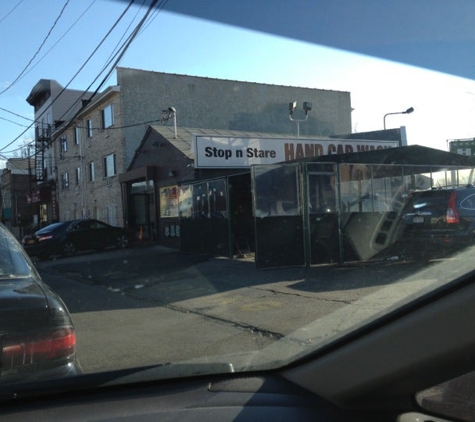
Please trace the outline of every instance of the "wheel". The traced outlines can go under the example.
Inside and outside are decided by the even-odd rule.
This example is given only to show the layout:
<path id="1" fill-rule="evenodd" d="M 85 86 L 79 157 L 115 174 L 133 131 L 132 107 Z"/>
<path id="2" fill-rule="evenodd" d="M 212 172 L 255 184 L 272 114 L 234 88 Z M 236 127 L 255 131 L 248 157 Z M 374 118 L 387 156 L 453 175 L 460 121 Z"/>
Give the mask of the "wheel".
<path id="1" fill-rule="evenodd" d="M 75 255 L 77 251 L 75 246 L 73 242 L 68 241 L 63 245 L 63 249 L 62 252 L 63 256 L 67 256 L 67 257 Z"/>
<path id="2" fill-rule="evenodd" d="M 129 246 L 129 242 L 128 238 L 124 233 L 123 235 L 119 235 L 116 242 L 116 246 L 121 249 L 127 248 Z"/>

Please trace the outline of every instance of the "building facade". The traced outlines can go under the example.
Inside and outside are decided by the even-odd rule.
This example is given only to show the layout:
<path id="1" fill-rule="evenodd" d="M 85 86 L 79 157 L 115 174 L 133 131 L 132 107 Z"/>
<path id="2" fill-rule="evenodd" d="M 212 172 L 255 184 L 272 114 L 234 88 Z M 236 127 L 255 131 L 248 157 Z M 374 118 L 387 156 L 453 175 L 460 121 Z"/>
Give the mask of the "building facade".
<path id="1" fill-rule="evenodd" d="M 177 123 L 179 127 L 271 133 L 279 133 L 289 135 L 297 135 L 297 125 L 289 119 L 289 102 L 298 101 L 295 118 L 303 117 L 302 103 L 307 101 L 313 105 L 306 122 L 300 125 L 300 136 L 330 136 L 351 132 L 351 101 L 349 92 L 254 83 L 155 72 L 119 67 L 117 71 L 117 82 L 121 89 L 121 99 L 123 106 L 124 137 L 127 141 L 126 148 L 126 162 L 130 162 L 145 133 L 146 127 L 136 125 L 143 121 L 156 122 L 160 121 L 163 110 L 173 107 L 177 113 Z"/>
<path id="2" fill-rule="evenodd" d="M 61 221 L 82 218 L 94 218 L 115 226 L 124 226 L 120 187 L 118 180 L 118 174 L 125 171 L 123 134 L 122 129 L 122 117 L 119 87 L 115 86 L 107 89 L 88 103 L 76 117 L 73 121 L 65 124 L 53 133 L 54 140 L 53 145 L 56 158 L 58 180 L 57 187 L 57 199 L 60 206 L 59 216 Z"/>
<path id="3" fill-rule="evenodd" d="M 244 131 L 293 135 L 297 133 L 296 123 L 289 119 L 289 102 L 296 101 L 314 104 L 306 122 L 298 128 L 302 136 L 332 135 L 351 132 L 351 107 L 350 94 L 345 92 L 251 83 L 163 73 L 124 68 L 117 68 L 118 85 L 110 87 L 97 96 L 79 95 L 80 105 L 70 119 L 55 121 L 53 116 L 46 120 L 47 142 L 39 135 L 36 147 L 36 172 L 41 183 L 51 183 L 58 206 L 50 205 L 51 212 L 47 213 L 48 222 L 78 218 L 94 218 L 119 226 L 133 226 L 138 233 L 145 228 L 140 223 L 143 214 L 150 215 L 150 210 L 158 208 L 158 195 L 138 195 L 142 190 L 153 191 L 147 184 L 147 176 L 140 175 L 132 182 L 137 203 L 135 209 L 141 209 L 140 215 L 123 211 L 131 193 L 121 185 L 117 176 L 130 170 L 130 164 L 140 150 L 140 145 L 151 124 L 184 127 L 230 131 Z M 45 97 L 40 95 L 46 82 L 40 81 L 30 95 L 29 101 L 42 114 L 46 106 Z M 155 217 L 149 218 L 146 228 L 149 238 L 155 238 L 157 232 L 153 227 Z M 44 129 L 43 122 L 37 118 L 39 132 Z M 182 176 L 169 170 L 166 175 L 173 174 L 171 179 Z M 304 110 L 295 109 L 296 116 Z M 173 109 L 173 121 L 168 120 Z"/>
<path id="4" fill-rule="evenodd" d="M 34 210 L 32 200 L 39 193 L 31 188 L 31 182 L 32 162 L 27 158 L 10 158 L 6 163 L 1 175 L 1 191 L 2 221 L 15 236 L 20 239 L 26 234 L 35 223 Z"/>
<path id="5" fill-rule="evenodd" d="M 87 92 L 78 90 L 67 89 L 54 80 L 41 79 L 33 88 L 26 100 L 34 108 L 35 126 L 35 136 L 33 148 L 29 150 L 29 154 L 34 163 L 30 184 L 31 188 L 30 194 L 34 209 L 35 221 L 38 228 L 59 220 L 59 207 L 56 192 L 58 178 L 57 171 L 57 157 L 53 144 L 53 131 L 62 124 L 70 120 L 83 105 L 83 99 L 91 95 Z"/>

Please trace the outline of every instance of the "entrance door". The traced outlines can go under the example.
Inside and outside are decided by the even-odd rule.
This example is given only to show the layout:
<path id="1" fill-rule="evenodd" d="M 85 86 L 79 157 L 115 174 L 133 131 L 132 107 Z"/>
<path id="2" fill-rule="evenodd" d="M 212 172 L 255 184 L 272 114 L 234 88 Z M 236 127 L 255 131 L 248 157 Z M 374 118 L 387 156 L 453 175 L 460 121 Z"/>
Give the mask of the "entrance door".
<path id="1" fill-rule="evenodd" d="M 132 198 L 134 221 L 134 228 L 136 236 L 139 240 L 141 235 L 145 238 L 150 238 L 149 228 L 150 216 L 149 201 L 148 194 L 144 193 L 137 193 L 133 194 Z"/>
<path id="2" fill-rule="evenodd" d="M 310 163 L 306 165 L 306 210 L 305 217 L 307 229 L 307 251 L 310 253 L 306 261 L 313 265 L 324 263 L 338 262 L 340 257 L 339 221 L 338 216 L 336 180 L 336 165 L 332 163 Z"/>
<path id="3" fill-rule="evenodd" d="M 302 204 L 300 184 L 300 169 L 298 164 L 279 164 L 275 165 L 257 165 L 252 167 L 252 179 L 254 198 L 253 202 L 256 234 L 256 266 L 260 268 L 266 268 L 292 266 L 301 266 L 305 265 L 303 225 Z"/>

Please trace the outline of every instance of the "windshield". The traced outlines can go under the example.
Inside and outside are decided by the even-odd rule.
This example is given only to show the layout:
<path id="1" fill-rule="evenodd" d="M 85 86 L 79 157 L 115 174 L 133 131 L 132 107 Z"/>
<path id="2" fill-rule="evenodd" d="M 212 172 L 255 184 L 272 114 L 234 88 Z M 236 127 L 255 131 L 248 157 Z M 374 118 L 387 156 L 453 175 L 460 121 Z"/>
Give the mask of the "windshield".
<path id="1" fill-rule="evenodd" d="M 24 251 L 18 242 L 5 227 L 0 225 L 0 280 L 16 279 L 20 278 L 31 277 L 35 272 L 29 262 L 25 257 Z"/>
<path id="2" fill-rule="evenodd" d="M 44 374 L 47 379 L 148 367 L 155 368 L 154 378 L 169 378 L 207 373 L 252 371 L 279 368 L 325 350 L 372 327 L 452 286 L 473 270 L 475 212 L 469 201 L 474 182 L 474 134 L 475 84 L 471 79 L 423 67 L 426 63 L 395 61 L 362 54 L 341 43 L 331 27 L 335 43 L 312 43 L 299 34 L 294 38 L 206 19 L 166 2 L 70 1 L 11 1 L 0 3 L 0 35 L 3 40 L 0 93 L 2 222 L 22 244 L 11 243 L 6 235 L 0 243 L 0 279 L 26 276 L 31 271 L 22 249 L 31 257 L 43 280 L 64 301 L 77 336 L 73 359 L 81 369 L 71 373 L 60 370 Z M 69 230 L 52 230 L 73 219 L 79 221 Z M 422 192 L 410 207 L 406 207 L 414 192 Z M 27 328 L 7 335 L 23 335 Z M 266 19 L 273 20 L 272 5 Z M 31 374 L 42 376 L 39 366 Z"/>

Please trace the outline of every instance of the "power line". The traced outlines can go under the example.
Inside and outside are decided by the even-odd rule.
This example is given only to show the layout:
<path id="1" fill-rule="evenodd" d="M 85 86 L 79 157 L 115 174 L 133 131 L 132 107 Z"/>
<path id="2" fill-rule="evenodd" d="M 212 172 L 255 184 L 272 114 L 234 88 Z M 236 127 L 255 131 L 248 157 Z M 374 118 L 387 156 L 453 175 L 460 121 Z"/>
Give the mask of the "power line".
<path id="1" fill-rule="evenodd" d="M 6 13 L 4 17 L 0 19 L 0 23 L 1 23 L 21 4 L 24 0 L 20 0 L 10 11 Z"/>
<path id="2" fill-rule="evenodd" d="M 133 32 L 129 36 L 127 40 L 123 45 L 122 50 L 106 75 L 93 93 L 90 99 L 94 98 L 105 83 L 120 61 L 128 49 L 142 27 L 144 23 L 159 0 L 152 0 L 152 1 L 147 11 L 140 21 L 136 26 Z M 82 108 L 76 112 L 76 113 L 69 121 L 65 127 L 65 129 L 69 127 L 72 123 L 75 120 L 82 110 Z M 166 0 L 160 8 L 161 11 L 166 3 Z M 52 139 L 53 142 L 56 138 Z M 97 78 L 95 78 L 94 83 Z"/>
<path id="3" fill-rule="evenodd" d="M 89 5 L 79 16 L 58 39 L 52 46 L 43 56 L 39 58 L 37 62 L 33 65 L 19 78 L 17 82 L 21 80 L 37 66 L 59 43 L 85 15 L 97 0 L 93 0 Z M 0 110 L 17 116 L 29 121 L 34 122 L 34 120 L 22 116 L 4 108 L 0 107 Z M 15 123 L 9 120 L 3 118 L 1 119 Z"/>
<path id="4" fill-rule="evenodd" d="M 63 90 L 58 94 L 58 98 L 66 88 L 77 76 L 80 72 L 91 59 L 119 23 L 123 18 L 129 9 L 136 0 L 130 0 L 129 4 L 103 38 L 90 55 L 79 69 L 74 75 Z M 70 112 L 81 100 L 80 98 L 74 102 L 63 114 L 59 119 L 60 120 Z M 90 88 L 98 78 L 100 76 L 100 72 L 99 74 L 93 81 L 89 86 L 82 94 L 86 94 Z M 93 94 L 90 98 L 91 98 L 95 95 Z"/>
<path id="5" fill-rule="evenodd" d="M 27 125 L 23 125 L 19 123 L 9 119 L 2 117 L 0 117 L 0 119 L 11 123 L 22 127 L 28 127 Z"/>
<path id="6" fill-rule="evenodd" d="M 46 36 L 33 56 L 19 75 L 13 82 L 2 91 L 0 91 L 0 96 L 11 88 L 19 81 L 26 71 L 30 65 L 39 53 L 49 37 L 58 22 L 62 15 L 70 0 L 66 0 L 66 2 L 61 10 L 59 14 Z"/>
<path id="7" fill-rule="evenodd" d="M 92 0 L 92 1 L 89 5 L 79 16 L 58 39 L 44 55 L 40 57 L 36 63 L 28 69 L 20 79 L 21 79 L 29 73 L 48 55 L 57 45 L 72 29 L 83 17 L 93 5 L 97 0 Z"/>
<path id="8" fill-rule="evenodd" d="M 50 104 L 50 106 L 54 104 L 62 94 L 77 76 L 105 41 L 112 31 L 117 25 L 134 2 L 136 0 L 130 0 L 130 3 L 124 11 L 111 28 L 103 38 L 99 44 L 94 50 L 75 74 L 52 101 Z M 34 124 L 39 122 L 39 118 L 45 114 L 47 110 L 45 109 L 38 117 L 37 119 L 33 121 L 31 125 L 10 142 L 0 149 L 0 152 L 4 151 L 4 150 L 15 142 L 31 128 Z M 81 96 L 78 101 L 74 102 L 72 106 L 61 116 L 60 120 L 70 111 L 76 106 L 81 99 Z M 86 89 L 83 94 L 87 93 Z"/>

